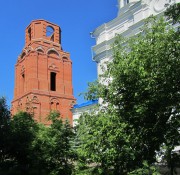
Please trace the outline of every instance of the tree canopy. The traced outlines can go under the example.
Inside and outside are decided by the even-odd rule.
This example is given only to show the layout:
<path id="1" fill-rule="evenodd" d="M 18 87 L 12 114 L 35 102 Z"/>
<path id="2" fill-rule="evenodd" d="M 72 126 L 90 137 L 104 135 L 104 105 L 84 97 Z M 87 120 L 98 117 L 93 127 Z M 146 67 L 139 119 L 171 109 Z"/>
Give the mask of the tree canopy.
<path id="1" fill-rule="evenodd" d="M 173 149 L 180 144 L 180 134 L 178 130 L 180 126 L 180 58 L 179 60 L 180 50 L 179 37 L 178 30 L 174 29 L 172 25 L 164 21 L 163 17 L 159 18 L 151 17 L 144 22 L 144 26 L 139 34 L 130 38 L 117 37 L 113 47 L 113 61 L 107 64 L 104 72 L 98 82 L 90 84 L 86 97 L 90 99 L 95 98 L 101 98 L 103 101 L 98 111 L 93 114 L 86 114 L 80 118 L 78 132 L 80 145 L 78 151 L 81 158 L 81 169 L 89 169 L 89 174 L 93 174 L 94 170 L 98 174 L 105 174 L 109 171 L 113 174 L 133 174 L 133 172 L 145 173 L 140 170 L 149 167 L 149 169 L 146 173 L 152 173 L 156 170 L 150 167 L 155 164 L 157 159 L 157 152 L 160 152 L 162 145 L 171 154 Z"/>
<path id="2" fill-rule="evenodd" d="M 33 175 L 68 175 L 72 174 L 73 168 L 73 161 L 75 156 L 75 152 L 72 148 L 72 146 L 74 135 L 73 129 L 67 120 L 63 121 L 60 115 L 57 111 L 53 111 L 49 114 L 48 118 L 52 124 L 48 127 L 36 122 L 31 114 L 24 112 L 20 111 L 14 116 L 10 120 L 10 114 L 5 98 L 0 98 L 0 134 L 1 138 L 0 145 L 0 174 L 13 175 L 15 174 L 20 175 L 28 174 Z"/>

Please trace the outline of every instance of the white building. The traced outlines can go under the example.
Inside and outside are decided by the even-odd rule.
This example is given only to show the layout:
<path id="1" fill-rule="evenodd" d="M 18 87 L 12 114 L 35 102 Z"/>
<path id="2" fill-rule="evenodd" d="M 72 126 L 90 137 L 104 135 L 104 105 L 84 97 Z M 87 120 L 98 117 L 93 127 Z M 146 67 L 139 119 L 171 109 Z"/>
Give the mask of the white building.
<path id="1" fill-rule="evenodd" d="M 180 0 L 118 0 L 118 10 L 117 17 L 107 23 L 105 23 L 98 27 L 92 32 L 91 33 L 91 37 L 96 39 L 96 45 L 92 47 L 93 59 L 97 64 L 97 68 L 98 76 L 102 73 L 101 66 L 105 64 L 103 63 L 109 61 L 112 59 L 112 51 L 111 47 L 115 39 L 116 34 L 120 34 L 126 37 L 132 36 L 137 34 L 140 32 L 140 28 L 143 26 L 144 20 L 145 19 L 151 15 L 156 15 L 163 14 L 163 13 L 169 5 L 180 2 Z M 72 109 L 73 115 L 73 119 L 75 120 L 79 118 L 79 117 L 85 110 L 90 111 L 94 105 L 97 105 L 97 100 L 96 103 L 91 105 L 90 105 L 88 101 L 86 106 L 86 103 L 75 106 L 73 110 Z M 101 100 L 99 100 L 99 103 L 101 103 Z M 75 121 L 74 124 L 72 125 L 75 125 Z"/>
<path id="2" fill-rule="evenodd" d="M 98 103 L 98 100 L 91 100 L 84 103 L 80 104 L 78 104 L 74 105 L 73 110 L 72 108 L 73 118 L 73 128 L 77 123 L 77 121 L 81 115 L 85 112 L 89 112 L 87 113 L 93 112 L 93 110 Z"/>
<path id="3" fill-rule="evenodd" d="M 127 37 L 135 35 L 139 33 L 140 29 L 143 25 L 145 19 L 151 15 L 155 16 L 163 13 L 169 5 L 180 2 L 180 0 L 118 0 L 118 10 L 117 17 L 109 22 L 105 23 L 98 27 L 92 32 L 92 36 L 96 41 L 96 45 L 92 47 L 93 59 L 97 64 L 97 68 L 98 74 L 99 76 L 102 72 L 101 67 L 105 62 L 112 60 L 112 52 L 111 47 L 114 41 L 117 34 L 121 34 L 122 36 Z"/>

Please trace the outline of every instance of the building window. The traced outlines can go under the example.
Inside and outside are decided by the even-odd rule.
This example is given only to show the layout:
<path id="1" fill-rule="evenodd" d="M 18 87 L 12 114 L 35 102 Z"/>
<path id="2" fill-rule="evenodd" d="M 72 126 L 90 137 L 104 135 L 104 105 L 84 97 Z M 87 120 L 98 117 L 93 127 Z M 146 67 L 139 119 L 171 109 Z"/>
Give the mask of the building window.
<path id="1" fill-rule="evenodd" d="M 46 37 L 49 37 L 51 41 L 54 41 L 54 28 L 50 26 L 47 26 L 46 29 Z"/>
<path id="2" fill-rule="evenodd" d="M 28 32 L 29 41 L 31 41 L 31 27 L 30 29 L 29 27 Z"/>
<path id="3" fill-rule="evenodd" d="M 56 91 L 56 73 L 52 72 L 50 74 L 50 90 L 52 91 Z"/>
<path id="4" fill-rule="evenodd" d="M 21 55 L 21 59 L 23 59 L 26 54 L 24 51 Z"/>
<path id="5" fill-rule="evenodd" d="M 22 90 L 24 93 L 25 85 L 25 74 L 23 72 L 22 77 Z"/>
<path id="6" fill-rule="evenodd" d="M 124 0 L 124 5 L 127 5 L 129 2 L 129 0 Z"/>

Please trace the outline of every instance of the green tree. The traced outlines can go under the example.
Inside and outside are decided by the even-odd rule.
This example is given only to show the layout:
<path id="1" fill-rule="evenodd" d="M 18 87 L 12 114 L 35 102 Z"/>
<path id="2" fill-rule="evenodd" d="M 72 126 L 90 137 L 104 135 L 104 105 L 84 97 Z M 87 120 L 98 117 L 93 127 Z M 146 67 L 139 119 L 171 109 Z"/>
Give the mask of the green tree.
<path id="1" fill-rule="evenodd" d="M 166 11 L 165 14 L 168 18 L 168 19 L 172 20 L 173 24 L 179 23 L 180 21 L 180 14 L 179 16 L 180 12 L 180 3 L 176 3 L 178 4 L 171 5 Z"/>
<path id="2" fill-rule="evenodd" d="M 73 160 L 75 156 L 75 154 L 72 148 L 72 142 L 74 137 L 74 133 L 72 128 L 68 121 L 67 120 L 63 121 L 58 112 L 54 111 L 49 114 L 48 118 L 52 121 L 52 124 L 48 127 L 41 125 L 38 133 L 36 139 L 35 139 L 33 144 L 34 150 L 37 150 L 37 165 L 45 169 L 48 174 L 55 175 L 64 175 L 64 174 L 68 175 L 72 174 L 73 168 Z"/>
<path id="3" fill-rule="evenodd" d="M 54 139 L 55 145 L 54 149 L 51 149 L 52 157 L 51 161 L 49 165 L 52 167 L 53 171 L 51 171 L 55 174 L 60 175 L 64 175 L 64 174 L 68 175 L 72 174 L 73 167 L 73 163 L 72 161 L 74 157 L 74 153 L 71 146 L 72 140 L 74 136 L 74 133 L 72 128 L 67 120 L 63 121 L 60 117 L 60 114 L 55 112 L 50 114 L 50 118 L 52 121 L 51 127 L 49 128 L 50 136 L 51 137 Z"/>
<path id="4" fill-rule="evenodd" d="M 0 147 L 0 174 L 9 174 L 7 175 L 15 174 L 19 175 L 23 174 L 46 175 L 68 175 L 72 174 L 73 170 L 73 162 L 75 155 L 72 145 L 74 137 L 74 132 L 71 126 L 67 120 L 63 121 L 58 112 L 51 112 L 48 117 L 52 124 L 48 126 L 35 122 L 32 115 L 26 112 L 22 112 L 22 111 L 18 113 L 10 119 L 10 113 L 6 104 L 6 100 L 2 97 L 0 100 L 0 134 L 1 138 Z"/>
<path id="5" fill-rule="evenodd" d="M 85 114 L 80 120 L 78 132 L 80 145 L 77 152 L 82 156 L 83 161 L 88 168 L 93 164 L 94 168 L 101 167 L 97 174 L 107 174 L 107 170 L 111 170 L 112 174 L 127 174 L 137 169 L 144 167 L 144 161 L 149 166 L 156 162 L 156 153 L 160 148 L 163 143 L 172 150 L 175 146 L 180 144 L 180 135 L 178 131 L 180 127 L 180 79 L 180 63 L 179 56 L 180 52 L 179 35 L 177 35 L 177 31 L 161 18 L 159 19 L 152 17 L 145 22 L 141 33 L 134 37 L 128 38 L 117 37 L 116 41 L 113 48 L 114 54 L 114 58 L 112 62 L 107 65 L 107 69 L 102 76 L 100 81 L 97 86 L 91 85 L 90 90 L 86 95 L 90 99 L 95 96 L 97 98 L 102 98 L 103 102 L 98 112 L 93 115 Z M 153 173 L 151 167 L 148 173 Z"/>
<path id="6" fill-rule="evenodd" d="M 15 161 L 17 165 L 17 168 L 20 169 L 21 173 L 24 174 L 28 174 L 32 167 L 33 162 L 35 157 L 33 157 L 33 151 L 32 143 L 36 136 L 37 128 L 37 124 L 33 119 L 31 114 L 24 112 L 20 112 L 13 116 L 13 117 L 10 123 L 10 129 L 8 141 L 9 142 L 8 151 L 11 157 L 11 159 Z"/>
<path id="7" fill-rule="evenodd" d="M 8 107 L 6 103 L 6 99 L 3 97 L 1 97 L 0 100 L 0 167 L 2 167 L 5 162 L 6 162 L 9 157 L 7 151 L 8 144 L 7 140 L 8 136 L 9 128 L 10 117 L 10 113 Z"/>
<path id="8" fill-rule="evenodd" d="M 46 126 L 42 124 L 38 124 L 38 128 L 35 139 L 34 139 L 32 143 L 33 151 L 32 155 L 34 158 L 33 163 L 33 167 L 39 175 L 44 174 L 42 175 L 48 174 L 48 167 L 47 162 L 50 158 L 53 155 L 50 155 L 49 150 L 49 149 L 53 149 L 53 144 L 52 139 L 49 135 L 49 128 Z"/>

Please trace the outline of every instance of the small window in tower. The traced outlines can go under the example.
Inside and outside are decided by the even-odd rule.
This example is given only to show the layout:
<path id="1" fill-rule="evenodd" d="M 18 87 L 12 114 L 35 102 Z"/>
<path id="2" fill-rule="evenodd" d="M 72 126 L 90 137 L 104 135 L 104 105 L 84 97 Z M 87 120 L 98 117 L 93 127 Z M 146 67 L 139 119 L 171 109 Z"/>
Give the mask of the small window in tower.
<path id="1" fill-rule="evenodd" d="M 124 5 L 127 5 L 129 2 L 129 0 L 124 0 Z"/>
<path id="2" fill-rule="evenodd" d="M 21 59 L 23 59 L 26 54 L 24 51 L 21 55 Z"/>
<path id="3" fill-rule="evenodd" d="M 50 74 L 50 90 L 52 91 L 56 91 L 56 73 L 52 72 Z"/>
<path id="4" fill-rule="evenodd" d="M 22 74 L 22 89 L 24 93 L 25 83 L 25 74 Z"/>
<path id="5" fill-rule="evenodd" d="M 50 38 L 51 41 L 54 41 L 54 28 L 50 26 L 47 26 L 46 31 L 46 36 Z"/>
<path id="6" fill-rule="evenodd" d="M 29 41 L 31 41 L 31 27 L 30 29 L 29 27 L 28 32 Z"/>

